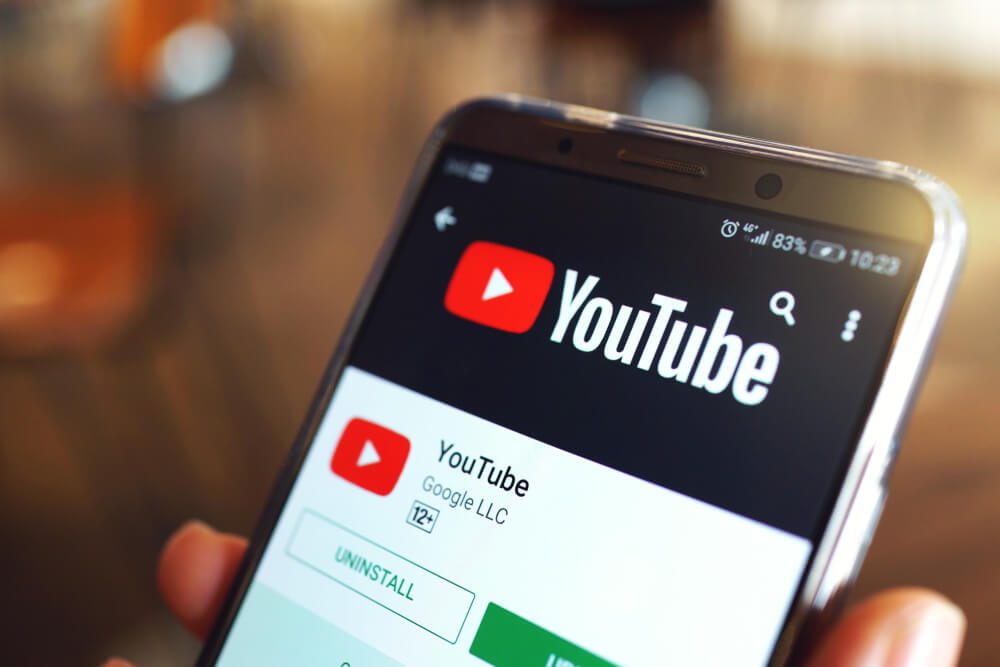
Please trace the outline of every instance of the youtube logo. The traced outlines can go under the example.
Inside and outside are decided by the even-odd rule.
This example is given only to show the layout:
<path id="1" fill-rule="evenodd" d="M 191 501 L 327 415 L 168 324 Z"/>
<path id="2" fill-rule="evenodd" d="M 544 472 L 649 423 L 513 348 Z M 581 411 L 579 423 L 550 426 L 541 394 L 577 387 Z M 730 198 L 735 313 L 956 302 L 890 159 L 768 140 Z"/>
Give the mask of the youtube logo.
<path id="1" fill-rule="evenodd" d="M 458 262 L 447 289 L 444 304 L 447 311 L 466 320 L 511 333 L 524 333 L 531 328 L 538 316 L 550 288 L 555 272 L 553 263 L 544 257 L 508 246 L 477 240 L 468 246 Z"/>
<path id="2" fill-rule="evenodd" d="M 391 492 L 397 483 L 409 454 L 410 442 L 406 437 L 379 424 L 359 418 L 354 418 L 348 422 L 335 449 L 331 462 L 331 470 L 340 477 L 360 487 L 378 495 L 385 496 Z"/>

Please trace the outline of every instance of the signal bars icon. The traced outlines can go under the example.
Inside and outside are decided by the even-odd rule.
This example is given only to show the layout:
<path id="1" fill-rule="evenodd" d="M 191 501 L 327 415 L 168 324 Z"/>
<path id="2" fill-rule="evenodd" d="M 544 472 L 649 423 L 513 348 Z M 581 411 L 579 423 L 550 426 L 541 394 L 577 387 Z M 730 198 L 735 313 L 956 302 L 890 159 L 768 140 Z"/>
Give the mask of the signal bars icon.
<path id="1" fill-rule="evenodd" d="M 748 238 L 748 242 L 751 244 L 760 245 L 762 246 L 767 245 L 770 235 L 770 230 L 764 230 L 764 231 L 751 238 Z"/>

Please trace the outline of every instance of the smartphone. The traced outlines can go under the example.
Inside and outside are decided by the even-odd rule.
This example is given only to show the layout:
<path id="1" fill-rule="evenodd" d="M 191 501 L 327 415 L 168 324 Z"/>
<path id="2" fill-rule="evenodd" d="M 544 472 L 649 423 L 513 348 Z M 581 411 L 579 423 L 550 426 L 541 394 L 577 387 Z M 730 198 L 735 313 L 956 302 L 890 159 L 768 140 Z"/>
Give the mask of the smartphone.
<path id="1" fill-rule="evenodd" d="M 820 637 L 852 580 L 879 516 L 897 443 L 963 255 L 965 227 L 957 201 L 945 184 L 909 167 L 648 122 L 584 108 L 511 97 L 465 103 L 439 123 L 420 157 L 397 221 L 336 352 L 250 545 L 249 554 L 197 664 L 235 667 L 274 665 L 572 667 L 619 665 L 752 666 L 798 663 Z"/>

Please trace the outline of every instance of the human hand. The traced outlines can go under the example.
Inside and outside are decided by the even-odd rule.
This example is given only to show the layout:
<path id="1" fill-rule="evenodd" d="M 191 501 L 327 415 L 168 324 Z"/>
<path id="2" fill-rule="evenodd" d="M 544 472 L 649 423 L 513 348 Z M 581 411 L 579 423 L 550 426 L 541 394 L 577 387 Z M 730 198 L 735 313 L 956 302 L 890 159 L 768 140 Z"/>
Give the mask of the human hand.
<path id="1" fill-rule="evenodd" d="M 965 617 L 957 607 L 937 593 L 917 588 L 903 588 L 880 593 L 856 605 L 838 622 L 809 663 L 810 667 L 951 667 L 957 663 L 965 630 Z M 157 576 L 159 589 L 167 605 L 177 618 L 198 638 L 204 639 L 209 631 L 238 568 L 246 548 L 246 539 L 218 532 L 200 522 L 191 522 L 181 527 L 167 542 L 161 555 Z M 111 659 L 102 667 L 135 667 L 122 659 Z"/>

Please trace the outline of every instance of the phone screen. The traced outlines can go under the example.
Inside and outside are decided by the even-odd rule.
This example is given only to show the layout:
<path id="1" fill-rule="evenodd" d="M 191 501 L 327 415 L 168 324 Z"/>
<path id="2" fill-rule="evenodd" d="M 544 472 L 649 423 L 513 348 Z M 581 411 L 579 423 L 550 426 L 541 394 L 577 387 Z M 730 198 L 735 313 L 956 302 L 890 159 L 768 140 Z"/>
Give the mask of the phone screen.
<path id="1" fill-rule="evenodd" d="M 284 664 L 383 667 L 399 665 L 591 666 L 648 664 L 754 666 L 767 663 L 825 523 L 886 360 L 900 316 L 926 251 L 917 245 L 446 145 L 433 165 L 345 359 L 345 363 L 217 660 L 226 667 Z"/>

